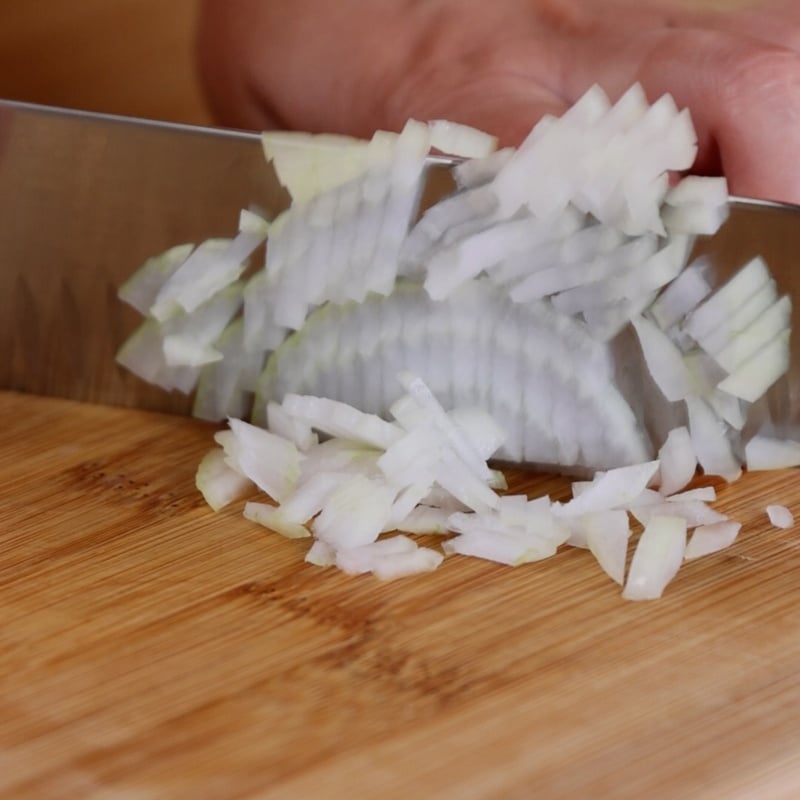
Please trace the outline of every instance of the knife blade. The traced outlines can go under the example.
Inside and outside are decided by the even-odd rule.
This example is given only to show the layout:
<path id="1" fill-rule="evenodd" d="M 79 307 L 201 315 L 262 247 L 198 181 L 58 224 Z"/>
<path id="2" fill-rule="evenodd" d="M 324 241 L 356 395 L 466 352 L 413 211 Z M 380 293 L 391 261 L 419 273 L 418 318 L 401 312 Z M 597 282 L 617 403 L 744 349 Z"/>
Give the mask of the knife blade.
<path id="1" fill-rule="evenodd" d="M 265 157 L 257 134 L 158 123 L 0 101 L 0 388 L 100 403 L 179 412 L 189 411 L 188 398 L 149 387 L 116 365 L 114 353 L 140 320 L 116 298 L 117 288 L 145 258 L 178 243 L 230 235 L 242 208 L 256 207 L 272 215 L 288 201 Z"/>
<path id="2" fill-rule="evenodd" d="M 179 125 L 0 101 L 0 388 L 91 402 L 187 414 L 190 399 L 145 384 L 115 364 L 114 353 L 141 320 L 117 299 L 116 290 L 144 259 L 177 244 L 230 235 L 241 208 L 257 208 L 272 217 L 285 207 L 289 199 L 263 155 L 259 134 Z M 783 204 L 732 197 L 730 218 L 714 237 L 699 237 L 692 257 L 706 254 L 712 267 L 712 280 L 719 286 L 752 256 L 764 256 L 780 290 L 800 303 L 800 272 L 796 264 L 800 246 L 800 208 Z M 773 397 L 773 413 L 786 422 L 800 422 L 800 360 L 793 358 L 791 371 Z M 428 203 L 451 188 L 446 160 L 434 159 L 426 193 Z M 792 353 L 800 348 L 800 325 L 792 331 Z"/>

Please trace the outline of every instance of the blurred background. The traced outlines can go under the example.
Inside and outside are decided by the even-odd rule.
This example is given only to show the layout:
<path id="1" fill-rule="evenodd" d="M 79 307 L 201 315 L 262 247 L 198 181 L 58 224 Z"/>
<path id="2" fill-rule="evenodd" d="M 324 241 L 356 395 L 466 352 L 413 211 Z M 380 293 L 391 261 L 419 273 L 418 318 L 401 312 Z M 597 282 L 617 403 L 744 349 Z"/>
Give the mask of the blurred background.
<path id="1" fill-rule="evenodd" d="M 194 72 L 193 40 L 198 0 L 1 0 L 0 5 L 0 97 L 110 113 L 125 114 L 179 122 L 205 124 L 211 121 Z"/>

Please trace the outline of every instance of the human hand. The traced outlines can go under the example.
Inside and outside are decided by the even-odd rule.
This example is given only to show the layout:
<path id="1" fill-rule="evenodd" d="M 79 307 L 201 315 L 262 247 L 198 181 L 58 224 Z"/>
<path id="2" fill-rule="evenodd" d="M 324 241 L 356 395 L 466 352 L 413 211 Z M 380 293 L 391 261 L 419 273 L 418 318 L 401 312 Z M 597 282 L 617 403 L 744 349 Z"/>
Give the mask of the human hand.
<path id="1" fill-rule="evenodd" d="M 204 0 L 199 37 L 200 64 L 213 108 L 224 124 L 256 129 L 283 128 L 369 135 L 377 128 L 398 130 L 408 118 L 448 118 L 495 132 L 504 143 L 516 144 L 544 113 L 561 113 L 596 82 L 614 99 L 635 82 L 641 82 L 651 100 L 670 91 L 680 106 L 690 107 L 699 136 L 698 173 L 726 175 L 732 193 L 800 203 L 800 5 L 794 0 L 704 0 L 493 0 L 339 0 Z"/>

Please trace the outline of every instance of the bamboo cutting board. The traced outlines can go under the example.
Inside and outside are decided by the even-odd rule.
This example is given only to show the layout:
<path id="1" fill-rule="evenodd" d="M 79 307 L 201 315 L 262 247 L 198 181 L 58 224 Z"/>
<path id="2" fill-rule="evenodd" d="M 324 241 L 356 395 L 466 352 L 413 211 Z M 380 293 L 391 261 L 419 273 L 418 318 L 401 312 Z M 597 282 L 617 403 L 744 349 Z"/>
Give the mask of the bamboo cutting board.
<path id="1" fill-rule="evenodd" d="M 566 550 L 548 561 L 513 569 L 456 557 L 448 558 L 437 573 L 383 584 L 369 576 L 353 578 L 302 563 L 307 543 L 283 539 L 240 518 L 240 506 L 213 515 L 193 488 L 194 467 L 211 442 L 211 428 L 187 419 L 0 392 L 0 796 L 12 798 L 606 798 L 788 798 L 800 794 L 800 531 L 772 529 L 763 511 L 768 502 L 781 502 L 800 513 L 797 472 L 748 475 L 731 487 L 720 486 L 719 507 L 745 524 L 733 549 L 686 565 L 658 603 L 627 603 L 584 551 Z M 565 494 L 565 481 L 513 473 L 513 489 Z"/>

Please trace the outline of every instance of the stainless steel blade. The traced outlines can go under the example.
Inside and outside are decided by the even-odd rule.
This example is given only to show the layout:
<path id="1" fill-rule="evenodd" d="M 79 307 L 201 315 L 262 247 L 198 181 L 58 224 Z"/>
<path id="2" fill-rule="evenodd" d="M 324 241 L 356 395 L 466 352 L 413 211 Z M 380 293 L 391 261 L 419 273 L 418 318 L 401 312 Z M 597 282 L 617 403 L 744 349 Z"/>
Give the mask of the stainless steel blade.
<path id="1" fill-rule="evenodd" d="M 187 411 L 188 399 L 147 386 L 115 364 L 114 353 L 140 320 L 116 298 L 117 287 L 144 259 L 172 245 L 235 233 L 239 210 L 254 206 L 273 213 L 287 202 L 284 192 L 264 158 L 259 135 L 147 122 L 0 101 L 0 388 L 95 402 L 171 411 Z"/>
<path id="2" fill-rule="evenodd" d="M 730 218 L 714 236 L 698 238 L 691 258 L 706 254 L 711 264 L 714 285 L 721 285 L 749 260 L 759 255 L 765 259 L 776 282 L 779 294 L 789 294 L 793 304 L 791 338 L 790 342 L 791 362 L 789 372 L 767 394 L 773 422 L 782 426 L 785 434 L 798 435 L 800 423 L 800 324 L 797 319 L 800 312 L 800 206 L 741 198 L 732 198 Z"/>
<path id="3" fill-rule="evenodd" d="M 272 215 L 284 208 L 288 199 L 264 158 L 258 134 L 171 125 L 0 101 L 0 388 L 95 402 L 185 413 L 191 405 L 186 397 L 148 386 L 116 365 L 113 355 L 140 320 L 116 298 L 117 288 L 144 259 L 175 244 L 233 234 L 240 208 L 257 207 Z M 717 283 L 721 284 L 752 256 L 765 256 L 781 290 L 800 305 L 800 273 L 796 264 L 800 246 L 800 208 L 733 197 L 731 218 L 715 236 L 699 239 L 694 253 L 709 255 Z M 793 365 L 789 375 L 772 394 L 772 404 L 782 421 L 800 422 L 800 325 L 794 324 L 792 338 Z M 429 202 L 452 188 L 447 159 L 433 159 L 426 195 Z"/>

